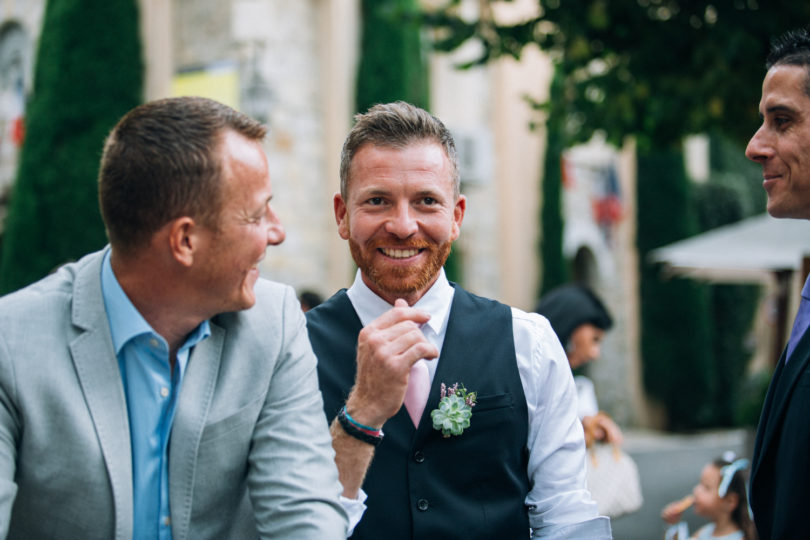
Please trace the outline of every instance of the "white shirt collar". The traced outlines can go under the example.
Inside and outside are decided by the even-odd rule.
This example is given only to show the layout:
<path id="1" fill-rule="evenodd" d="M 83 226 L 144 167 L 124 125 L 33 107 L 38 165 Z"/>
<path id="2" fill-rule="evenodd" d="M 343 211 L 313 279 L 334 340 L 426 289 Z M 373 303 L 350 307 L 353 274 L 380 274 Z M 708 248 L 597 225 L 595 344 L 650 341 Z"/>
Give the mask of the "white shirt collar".
<path id="1" fill-rule="evenodd" d="M 455 289 L 449 283 L 442 268 L 436 281 L 424 295 L 412 306 L 428 313 L 431 317 L 427 324 L 437 336 L 443 336 L 447 323 Z M 363 281 L 360 269 L 356 274 L 354 282 L 347 292 L 349 298 L 364 327 L 390 309 L 392 305 L 375 294 Z"/>

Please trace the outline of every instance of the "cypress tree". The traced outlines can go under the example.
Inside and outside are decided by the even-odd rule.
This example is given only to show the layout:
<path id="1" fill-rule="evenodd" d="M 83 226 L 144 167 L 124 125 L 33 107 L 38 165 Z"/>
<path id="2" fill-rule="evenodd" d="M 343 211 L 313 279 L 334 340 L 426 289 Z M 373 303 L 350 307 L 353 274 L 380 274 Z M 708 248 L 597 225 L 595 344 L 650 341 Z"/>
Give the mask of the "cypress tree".
<path id="1" fill-rule="evenodd" d="M 569 277 L 562 247 L 564 222 L 562 212 L 562 187 L 561 158 L 565 147 L 564 132 L 564 112 L 556 108 L 551 108 L 547 122 L 547 146 L 544 162 L 544 170 L 541 184 L 542 192 L 542 203 L 540 221 L 541 230 L 540 251 L 540 263 L 542 268 L 541 283 L 538 298 L 552 289 L 567 282 Z M 555 70 L 550 89 L 550 103 L 561 99 L 564 87 L 564 76 L 558 65 Z"/>
<path id="2" fill-rule="evenodd" d="M 355 105 L 358 112 L 364 112 L 376 104 L 401 100 L 429 110 L 429 89 L 428 70 L 422 43 L 420 24 L 420 8 L 418 0 L 361 0 L 362 26 L 361 49 L 357 80 Z M 461 267 L 458 251 L 454 248 L 444 265 L 449 280 L 461 282 Z"/>
<path id="3" fill-rule="evenodd" d="M 0 293 L 12 291 L 39 279 L 63 263 L 103 246 L 106 241 L 97 201 L 96 177 L 104 138 L 120 117 L 142 100 L 142 67 L 136 0 L 49 0 L 46 6 L 34 69 L 33 91 L 26 109 L 26 133 L 20 156 L 16 181 L 11 194 L 0 263 Z"/>
<path id="4" fill-rule="evenodd" d="M 637 196 L 638 246 L 641 269 L 641 345 L 645 388 L 666 406 L 669 416 L 669 428 L 686 429 L 710 426 L 712 419 L 712 385 L 716 378 L 715 365 L 711 360 L 711 324 L 706 286 L 684 278 L 666 280 L 660 273 L 660 267 L 644 262 L 649 250 L 697 234 L 697 219 L 691 207 L 690 184 L 685 172 L 682 152 L 677 148 L 640 148 L 638 156 L 638 181 Z"/>
<path id="5" fill-rule="evenodd" d="M 429 108 L 427 67 L 425 62 L 419 23 L 419 4 L 417 0 L 361 0 L 362 22 L 361 52 L 358 71 L 356 94 L 356 110 L 363 113 L 375 104 L 402 100 L 425 109 Z"/>

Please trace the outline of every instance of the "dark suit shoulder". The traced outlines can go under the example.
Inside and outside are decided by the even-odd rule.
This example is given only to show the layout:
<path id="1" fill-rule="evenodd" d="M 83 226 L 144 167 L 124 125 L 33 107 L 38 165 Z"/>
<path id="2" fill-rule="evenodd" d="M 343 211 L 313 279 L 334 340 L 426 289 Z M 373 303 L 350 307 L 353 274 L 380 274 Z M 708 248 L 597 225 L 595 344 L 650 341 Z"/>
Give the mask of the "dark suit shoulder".
<path id="1" fill-rule="evenodd" d="M 335 328 L 340 329 L 344 329 L 352 328 L 359 324 L 359 320 L 348 296 L 346 289 L 342 289 L 316 307 L 306 312 L 307 325 L 310 333 L 315 332 L 321 333 L 333 331 Z"/>
<path id="2" fill-rule="evenodd" d="M 477 295 L 465 289 L 453 282 L 449 282 L 450 284 L 455 290 L 454 300 L 457 298 L 463 298 L 463 300 L 477 307 L 485 309 L 490 308 L 494 308 L 500 306 L 511 309 L 509 306 L 493 299 Z"/>

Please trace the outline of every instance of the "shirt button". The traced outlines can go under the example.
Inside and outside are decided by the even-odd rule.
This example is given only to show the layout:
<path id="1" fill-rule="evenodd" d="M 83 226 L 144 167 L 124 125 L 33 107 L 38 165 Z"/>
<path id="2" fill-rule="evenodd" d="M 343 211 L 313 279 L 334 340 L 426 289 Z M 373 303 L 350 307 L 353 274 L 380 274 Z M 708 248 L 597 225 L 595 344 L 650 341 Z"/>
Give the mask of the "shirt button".
<path id="1" fill-rule="evenodd" d="M 157 339 L 155 338 L 151 338 L 149 341 L 150 346 L 153 348 L 157 348 L 159 345 L 159 343 Z"/>
<path id="2" fill-rule="evenodd" d="M 419 450 L 415 451 L 413 457 L 415 462 L 419 463 L 423 463 L 425 460 L 425 456 L 423 452 Z"/>
<path id="3" fill-rule="evenodd" d="M 170 526 L 171 524 L 171 520 L 169 516 L 165 516 L 163 519 L 163 522 L 164 526 Z"/>
<path id="4" fill-rule="evenodd" d="M 160 388 L 160 395 L 164 398 L 168 397 L 169 393 L 169 389 L 165 386 Z"/>
<path id="5" fill-rule="evenodd" d="M 425 511 L 428 509 L 429 505 L 428 501 L 425 499 L 419 499 L 417 502 L 417 508 L 421 511 Z"/>

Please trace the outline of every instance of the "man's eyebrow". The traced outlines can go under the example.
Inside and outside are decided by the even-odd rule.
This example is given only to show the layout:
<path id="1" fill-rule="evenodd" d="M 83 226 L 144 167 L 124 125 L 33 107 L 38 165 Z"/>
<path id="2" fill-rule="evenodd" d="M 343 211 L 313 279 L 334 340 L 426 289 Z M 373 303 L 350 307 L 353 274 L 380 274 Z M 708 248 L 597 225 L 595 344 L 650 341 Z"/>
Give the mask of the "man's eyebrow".
<path id="1" fill-rule="evenodd" d="M 789 106 L 781 104 L 776 104 L 778 105 L 773 105 L 766 108 L 766 113 L 771 114 L 780 112 L 791 113 L 795 113 L 796 111 L 795 109 Z"/>
<path id="2" fill-rule="evenodd" d="M 369 198 L 385 196 L 389 194 L 390 190 L 380 187 L 373 187 L 368 189 L 359 191 L 362 197 Z"/>

